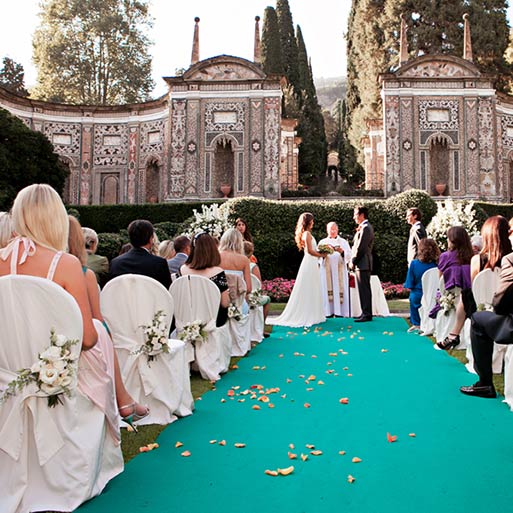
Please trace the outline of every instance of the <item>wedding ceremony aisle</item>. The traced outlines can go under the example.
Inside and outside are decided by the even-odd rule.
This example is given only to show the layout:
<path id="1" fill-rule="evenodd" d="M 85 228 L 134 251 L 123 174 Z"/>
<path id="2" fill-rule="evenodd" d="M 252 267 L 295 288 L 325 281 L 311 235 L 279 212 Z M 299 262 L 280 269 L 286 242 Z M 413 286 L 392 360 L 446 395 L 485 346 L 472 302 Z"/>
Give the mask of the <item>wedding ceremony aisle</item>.
<path id="1" fill-rule="evenodd" d="M 137 456 L 126 465 L 125 472 L 111 482 L 102 495 L 81 506 L 80 513 L 151 513 L 241 513 L 310 513 L 336 511 L 367 513 L 460 513 L 470 513 L 490 510 L 509 511 L 513 502 L 513 413 L 500 401 L 468 397 L 459 393 L 459 386 L 475 382 L 462 364 L 441 351 L 435 351 L 429 339 L 407 333 L 404 319 L 389 317 L 358 325 L 350 319 L 334 319 L 309 330 L 274 327 L 272 335 L 256 348 L 196 403 L 195 414 L 172 424 L 158 437 L 159 448 Z"/>

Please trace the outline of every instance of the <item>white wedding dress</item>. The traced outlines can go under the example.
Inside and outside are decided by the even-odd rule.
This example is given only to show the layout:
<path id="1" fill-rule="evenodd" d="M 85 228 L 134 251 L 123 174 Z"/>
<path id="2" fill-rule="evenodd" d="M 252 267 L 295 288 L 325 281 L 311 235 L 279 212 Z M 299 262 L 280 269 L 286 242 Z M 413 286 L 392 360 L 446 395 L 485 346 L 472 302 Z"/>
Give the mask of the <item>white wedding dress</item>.
<path id="1" fill-rule="evenodd" d="M 281 315 L 275 318 L 268 318 L 266 322 L 272 325 L 278 325 L 292 327 L 305 327 L 324 322 L 325 318 L 323 306 L 323 298 L 321 289 L 320 272 L 318 257 L 309 254 L 305 242 L 304 254 L 289 301 Z M 312 248 L 317 251 L 317 245 L 315 240 L 312 236 Z M 307 231 L 303 235 L 303 243 L 305 240 Z"/>

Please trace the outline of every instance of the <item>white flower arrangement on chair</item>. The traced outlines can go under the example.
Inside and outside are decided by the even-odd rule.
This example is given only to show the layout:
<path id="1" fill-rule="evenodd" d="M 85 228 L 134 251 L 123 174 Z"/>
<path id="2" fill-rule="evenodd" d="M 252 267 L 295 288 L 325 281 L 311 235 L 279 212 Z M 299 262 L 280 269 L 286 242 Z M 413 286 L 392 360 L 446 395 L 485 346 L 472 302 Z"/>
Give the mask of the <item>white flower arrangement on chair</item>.
<path id="1" fill-rule="evenodd" d="M 35 383 L 40 392 L 44 393 L 47 397 L 49 407 L 54 407 L 58 404 L 62 404 L 62 395 L 70 397 L 76 381 L 75 363 L 79 355 L 72 355 L 71 347 L 79 343 L 78 339 L 69 339 L 64 335 L 56 333 L 53 327 L 50 331 L 50 344 L 43 352 L 38 355 L 38 359 L 31 367 L 17 371 L 18 377 L 9 383 L 6 388 L 0 395 L 0 404 L 4 402 L 9 398 L 14 396 L 31 383 Z"/>
<path id="2" fill-rule="evenodd" d="M 195 321 L 191 322 L 184 325 L 183 328 L 178 335 L 178 338 L 186 343 L 190 343 L 194 345 L 195 342 L 200 341 L 207 341 L 208 334 L 205 329 L 206 324 L 198 320 Z"/>
<path id="3" fill-rule="evenodd" d="M 477 306 L 477 311 L 488 311 L 493 312 L 494 310 L 493 305 L 489 303 L 479 303 Z"/>
<path id="4" fill-rule="evenodd" d="M 144 325 L 140 326 L 143 330 L 145 337 L 145 341 L 138 350 L 134 351 L 132 354 L 138 354 L 142 353 L 147 355 L 148 364 L 156 359 L 156 357 L 162 353 L 169 353 L 168 336 L 169 327 L 165 321 L 166 314 L 161 310 L 156 312 L 150 325 Z"/>
<path id="5" fill-rule="evenodd" d="M 250 308 L 251 309 L 266 305 L 270 302 L 270 296 L 264 295 L 261 289 L 255 289 L 250 292 L 247 297 L 247 301 Z"/>
<path id="6" fill-rule="evenodd" d="M 235 303 L 231 303 L 228 307 L 228 310 L 227 314 L 229 319 L 234 319 L 237 321 L 243 320 L 244 316 L 239 308 Z"/>
<path id="7" fill-rule="evenodd" d="M 456 296 L 453 292 L 449 291 L 445 291 L 439 298 L 439 304 L 445 315 L 449 315 L 450 312 L 455 308 Z"/>

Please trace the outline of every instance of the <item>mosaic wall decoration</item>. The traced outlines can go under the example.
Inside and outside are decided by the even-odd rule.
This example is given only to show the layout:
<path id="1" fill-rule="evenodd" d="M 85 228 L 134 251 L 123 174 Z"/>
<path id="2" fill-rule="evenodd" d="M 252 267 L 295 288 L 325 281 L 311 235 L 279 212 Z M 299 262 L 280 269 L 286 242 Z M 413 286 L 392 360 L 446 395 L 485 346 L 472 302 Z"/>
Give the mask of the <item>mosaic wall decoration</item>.
<path id="1" fill-rule="evenodd" d="M 167 123 L 165 119 L 161 120 L 141 123 L 140 128 L 140 149 L 141 161 L 149 155 L 162 155 L 164 150 L 165 136 L 165 131 L 167 127 Z"/>
<path id="2" fill-rule="evenodd" d="M 229 101 L 227 102 L 208 102 L 205 106 L 205 130 L 211 132 L 232 132 L 236 131 L 243 132 L 245 127 L 245 102 L 237 102 Z"/>
<path id="3" fill-rule="evenodd" d="M 94 166 L 126 166 L 128 161 L 128 128 L 125 124 L 111 125 L 96 124 L 94 127 Z"/>
<path id="4" fill-rule="evenodd" d="M 495 177 L 494 166 L 495 168 L 494 141 L 494 106 L 491 98 L 479 98 L 478 103 L 479 135 L 479 162 L 481 190 L 487 196 L 496 194 Z"/>
<path id="5" fill-rule="evenodd" d="M 387 183 L 385 184 L 386 190 L 394 192 L 399 190 L 400 158 L 400 149 L 399 136 L 400 132 L 399 113 L 399 98 L 387 96 L 385 100 L 385 126 L 386 152 L 386 175 Z"/>
<path id="6" fill-rule="evenodd" d="M 401 99 L 400 105 L 401 119 L 401 135 L 403 151 L 401 153 L 401 186 L 403 190 L 416 187 L 413 163 L 414 162 L 412 149 L 413 129 L 413 98 Z"/>
<path id="7" fill-rule="evenodd" d="M 196 141 L 199 139 L 199 127 L 198 122 L 200 105 L 199 101 L 188 101 L 187 110 L 187 141 L 189 141 L 187 144 L 186 165 L 185 176 L 185 193 L 189 195 L 196 195 L 198 192 L 198 180 L 201 173 L 199 162 L 199 158 Z"/>
<path id="8" fill-rule="evenodd" d="M 251 193 L 261 193 L 263 184 L 262 147 L 262 137 L 266 137 L 263 130 L 263 100 L 259 99 L 250 101 L 251 117 L 250 129 L 251 147 L 249 162 L 250 173 L 249 182 L 249 188 Z"/>
<path id="9" fill-rule="evenodd" d="M 63 156 L 67 156 L 80 157 L 80 147 L 81 125 L 79 124 L 46 122 L 44 125 L 43 132 L 48 139 L 52 142 L 56 153 Z"/>
<path id="10" fill-rule="evenodd" d="M 479 195 L 479 153 L 478 144 L 479 134 L 477 104 L 477 98 L 465 99 L 464 105 L 465 107 L 465 133 L 467 150 L 464 153 L 466 159 L 465 172 L 463 176 L 462 191 L 466 191 L 473 195 Z"/>
<path id="11" fill-rule="evenodd" d="M 280 147 L 280 132 L 281 110 L 281 103 L 279 98 L 266 98 L 264 101 L 265 122 L 264 127 L 265 138 L 264 157 L 264 174 L 265 178 L 264 183 L 265 192 L 271 196 L 277 196 L 279 191 L 279 169 Z"/>
<path id="12" fill-rule="evenodd" d="M 400 75 L 404 77 L 424 77 L 428 78 L 453 77 L 468 77 L 475 73 L 457 63 L 442 61 L 431 61 L 429 62 L 419 63 L 419 64 L 408 69 Z"/>
<path id="13" fill-rule="evenodd" d="M 458 100 L 433 100 L 419 100 L 419 121 L 421 130 L 458 130 L 459 126 L 458 111 Z"/>
<path id="14" fill-rule="evenodd" d="M 183 196 L 185 184 L 185 175 L 186 127 L 186 100 L 173 100 L 172 105 L 172 128 L 170 156 L 169 194 L 173 198 L 178 198 Z"/>

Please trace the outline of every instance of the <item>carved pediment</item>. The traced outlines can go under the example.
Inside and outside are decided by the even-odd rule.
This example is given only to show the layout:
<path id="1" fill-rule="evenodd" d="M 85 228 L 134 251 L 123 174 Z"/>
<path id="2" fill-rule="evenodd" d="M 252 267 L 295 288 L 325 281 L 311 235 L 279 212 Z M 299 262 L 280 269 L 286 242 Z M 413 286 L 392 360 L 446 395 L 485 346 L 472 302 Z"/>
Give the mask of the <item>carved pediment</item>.
<path id="1" fill-rule="evenodd" d="M 260 67 L 251 62 L 244 59 L 230 56 L 219 56 L 199 62 L 190 68 L 183 76 L 184 80 L 189 81 L 218 81 L 241 80 L 261 80 L 267 78 Z"/>
<path id="2" fill-rule="evenodd" d="M 396 75 L 401 77 L 424 78 L 473 78 L 480 77 L 481 74 L 475 65 L 471 62 L 454 56 L 436 55 L 427 55 L 416 59 L 407 63 L 397 70 Z"/>

